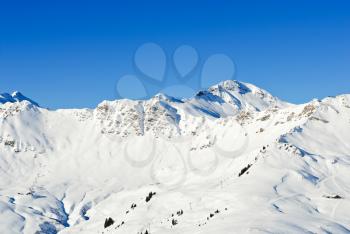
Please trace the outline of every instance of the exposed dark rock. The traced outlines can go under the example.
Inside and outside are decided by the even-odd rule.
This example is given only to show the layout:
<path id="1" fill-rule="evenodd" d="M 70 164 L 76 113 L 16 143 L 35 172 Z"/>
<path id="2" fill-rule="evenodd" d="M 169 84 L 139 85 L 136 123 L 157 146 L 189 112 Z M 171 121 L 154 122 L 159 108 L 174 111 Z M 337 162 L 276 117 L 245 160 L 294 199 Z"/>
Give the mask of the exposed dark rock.
<path id="1" fill-rule="evenodd" d="M 332 199 L 345 199 L 339 195 L 335 195 L 333 196 L 324 196 L 325 198 Z"/>
<path id="2" fill-rule="evenodd" d="M 183 210 L 181 210 L 177 212 L 178 217 L 179 216 L 183 215 Z"/>
<path id="3" fill-rule="evenodd" d="M 137 205 L 133 203 L 131 206 L 131 209 L 135 209 L 137 206 Z"/>
<path id="4" fill-rule="evenodd" d="M 104 228 L 106 228 L 114 224 L 115 221 L 111 218 L 110 217 L 106 219 L 104 224 Z"/>
<path id="5" fill-rule="evenodd" d="M 249 170 L 249 169 L 252 165 L 253 164 L 249 164 L 241 170 L 238 176 L 240 177 L 241 176 Z"/>
<path id="6" fill-rule="evenodd" d="M 3 143 L 7 146 L 14 147 L 15 145 L 15 141 L 9 140 L 7 140 Z"/>
<path id="7" fill-rule="evenodd" d="M 178 224 L 178 221 L 174 219 L 172 221 L 172 225 L 174 226 Z"/>
<path id="8" fill-rule="evenodd" d="M 151 200 L 154 195 L 156 195 L 156 193 L 154 192 L 150 192 L 146 198 L 145 201 L 148 202 Z"/>

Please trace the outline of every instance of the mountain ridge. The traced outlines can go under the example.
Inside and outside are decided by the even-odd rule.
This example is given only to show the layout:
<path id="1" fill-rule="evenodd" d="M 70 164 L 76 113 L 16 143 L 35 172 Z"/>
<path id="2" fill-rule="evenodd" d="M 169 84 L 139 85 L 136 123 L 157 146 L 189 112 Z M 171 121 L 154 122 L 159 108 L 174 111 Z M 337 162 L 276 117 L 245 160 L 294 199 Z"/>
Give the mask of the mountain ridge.
<path id="1" fill-rule="evenodd" d="M 51 110 L 35 106 L 26 100 L 0 104 L 0 233 L 147 233 L 159 234 L 170 233 L 346 233 L 350 233 L 350 220 L 347 214 L 350 207 L 350 169 L 350 95 L 342 95 L 313 101 L 300 105 L 286 104 L 275 99 L 254 86 L 230 82 L 211 87 L 210 93 L 197 94 L 193 99 L 181 100 L 160 94 L 148 100 L 128 100 L 104 101 L 94 109 L 67 109 Z M 105 221 L 112 219 L 108 226 Z"/>
<path id="2" fill-rule="evenodd" d="M 173 101 L 182 102 L 196 98 L 202 96 L 198 94 L 205 92 L 207 92 L 218 96 L 215 98 L 223 98 L 222 92 L 229 93 L 229 91 L 233 92 L 237 94 L 242 95 L 250 93 L 261 95 L 264 97 L 265 95 L 277 103 L 286 103 L 281 101 L 277 98 L 272 96 L 270 93 L 251 84 L 235 80 L 227 80 L 219 83 L 201 91 L 197 91 L 199 92 L 191 98 L 177 98 L 161 93 L 155 95 L 146 100 L 154 99 L 157 98 L 161 98 Z M 5 93 L 0 94 L 0 103 L 3 104 L 7 102 L 13 103 L 14 102 L 20 102 L 25 100 L 39 107 L 38 103 L 29 98 L 25 96 L 19 91 L 16 91 L 11 94 Z M 133 100 L 136 101 L 143 101 L 141 100 Z M 231 97 L 233 93 L 230 93 Z M 111 100 L 114 101 L 119 101 L 117 100 Z M 122 98 L 118 100 L 123 100 Z M 233 100 L 228 100 L 231 101 Z"/>

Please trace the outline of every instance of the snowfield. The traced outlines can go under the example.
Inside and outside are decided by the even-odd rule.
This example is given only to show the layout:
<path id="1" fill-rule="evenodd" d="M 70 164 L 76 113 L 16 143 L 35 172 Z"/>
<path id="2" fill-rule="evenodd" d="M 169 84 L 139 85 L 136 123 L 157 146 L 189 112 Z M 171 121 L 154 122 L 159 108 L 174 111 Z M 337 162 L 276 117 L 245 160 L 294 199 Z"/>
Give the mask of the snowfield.
<path id="1" fill-rule="evenodd" d="M 350 233 L 350 95 L 331 97 L 299 105 L 284 102 L 265 91 L 250 84 L 236 81 L 225 81 L 199 93 L 194 98 L 182 100 L 160 94 L 148 100 L 137 101 L 127 100 L 104 101 L 95 109 L 81 109 L 51 110 L 41 107 L 35 102 L 19 93 L 0 95 L 0 233 L 48 233 L 99 233 L 152 234 L 181 233 L 199 234 L 260 233 Z"/>

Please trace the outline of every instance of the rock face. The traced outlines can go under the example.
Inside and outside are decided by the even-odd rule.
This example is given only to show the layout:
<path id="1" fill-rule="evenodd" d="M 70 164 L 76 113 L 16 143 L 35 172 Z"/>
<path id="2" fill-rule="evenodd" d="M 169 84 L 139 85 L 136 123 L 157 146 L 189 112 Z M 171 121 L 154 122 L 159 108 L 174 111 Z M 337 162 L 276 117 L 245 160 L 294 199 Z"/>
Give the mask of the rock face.
<path id="1" fill-rule="evenodd" d="M 0 95 L 0 233 L 209 233 L 350 233 L 350 220 L 348 214 L 350 205 L 350 95 L 343 95 L 299 105 L 285 103 L 267 92 L 250 84 L 237 81 L 226 81 L 198 93 L 193 98 L 180 100 L 161 94 L 149 100 L 137 101 L 126 100 L 104 101 L 94 109 L 50 110 L 40 107 L 33 101 L 19 93 Z"/>

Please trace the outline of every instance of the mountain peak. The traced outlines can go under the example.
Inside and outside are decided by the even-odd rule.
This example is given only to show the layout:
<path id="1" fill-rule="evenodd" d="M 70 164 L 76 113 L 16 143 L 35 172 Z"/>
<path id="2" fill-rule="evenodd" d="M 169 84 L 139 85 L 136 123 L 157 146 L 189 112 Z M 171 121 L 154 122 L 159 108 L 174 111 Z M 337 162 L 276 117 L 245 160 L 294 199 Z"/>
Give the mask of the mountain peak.
<path id="1" fill-rule="evenodd" d="M 183 101 L 182 100 L 166 94 L 162 93 L 160 93 L 156 94 L 153 98 L 153 99 L 157 99 L 157 100 L 170 102 L 183 103 Z"/>
<path id="2" fill-rule="evenodd" d="M 31 99 L 25 96 L 20 92 L 18 91 L 16 91 L 11 94 L 8 93 L 4 93 L 0 94 L 0 102 L 1 104 L 8 103 L 13 103 L 18 102 L 27 101 L 36 106 L 39 106 L 39 104 Z"/>
<path id="3" fill-rule="evenodd" d="M 11 95 L 13 97 L 18 95 L 22 95 L 22 93 L 18 91 L 14 91 Z"/>
<path id="4" fill-rule="evenodd" d="M 235 80 L 227 80 L 219 83 L 215 85 L 210 87 L 207 92 L 218 97 L 227 103 L 237 106 L 238 109 L 249 109 L 261 111 L 270 107 L 285 107 L 291 104 L 282 101 L 275 97 L 265 90 L 258 87 L 254 85 Z"/>
<path id="5" fill-rule="evenodd" d="M 225 80 L 209 88 L 209 90 L 212 89 L 223 88 L 227 90 L 234 91 L 234 90 L 239 92 L 241 94 L 245 94 L 253 91 L 247 86 L 250 84 L 245 83 L 235 80 Z M 253 86 L 252 84 L 251 86 Z"/>

